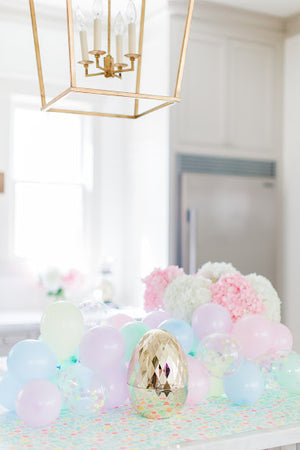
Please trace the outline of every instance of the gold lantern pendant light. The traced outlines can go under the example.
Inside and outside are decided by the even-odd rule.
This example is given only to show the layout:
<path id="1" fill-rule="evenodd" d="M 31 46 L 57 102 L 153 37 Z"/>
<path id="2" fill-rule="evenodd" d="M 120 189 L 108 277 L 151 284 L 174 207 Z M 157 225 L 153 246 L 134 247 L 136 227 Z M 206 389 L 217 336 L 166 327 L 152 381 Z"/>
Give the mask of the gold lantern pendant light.
<path id="1" fill-rule="evenodd" d="M 130 118 L 135 119 L 180 101 L 180 91 L 194 5 L 194 0 L 185 0 L 188 4 L 177 74 L 174 95 L 149 94 L 141 92 L 141 74 L 143 55 L 143 47 L 146 7 L 146 2 L 152 0 L 141 0 L 140 13 L 139 33 L 137 37 L 137 14 L 135 5 L 133 0 L 129 0 L 126 12 L 128 40 L 128 50 L 124 55 L 123 48 L 123 39 L 126 27 L 121 11 L 116 16 L 112 23 L 112 0 L 95 0 L 93 6 L 93 27 L 94 37 L 92 50 L 88 49 L 87 21 L 81 9 L 77 7 L 74 21 L 73 16 L 72 0 L 66 0 L 66 10 L 68 33 L 69 77 L 68 81 L 69 87 L 54 98 L 47 100 L 46 94 L 39 39 L 39 32 L 37 22 L 35 6 L 35 0 L 29 0 L 41 98 L 41 111 L 70 113 L 123 118 Z M 84 78 L 99 77 L 106 79 L 125 79 L 126 74 L 130 72 L 135 74 L 134 89 L 124 91 L 119 88 L 115 90 L 81 86 L 77 79 L 77 70 L 78 64 L 82 65 Z M 74 94 L 79 94 L 85 98 L 98 96 L 106 99 L 105 104 L 116 105 L 113 98 L 128 102 L 131 110 L 127 115 L 122 110 L 113 112 L 100 110 L 101 102 L 95 103 L 87 110 L 78 105 L 74 106 L 71 102 L 65 104 L 64 100 Z M 103 1 L 107 2 L 107 46 L 103 49 L 102 40 L 102 32 L 104 28 L 103 11 Z M 81 61 L 75 60 L 75 39 L 80 40 L 81 54 Z M 115 55 L 112 51 L 112 34 L 115 34 Z M 74 32 L 77 27 L 80 35 Z M 154 106 L 148 105 L 152 101 Z M 142 108 L 143 104 L 147 106 Z"/>
<path id="2" fill-rule="evenodd" d="M 94 5 L 94 49 L 88 52 L 87 37 L 87 32 L 85 27 L 84 17 L 79 7 L 76 14 L 80 32 L 80 38 L 82 54 L 82 60 L 78 63 L 83 65 L 85 69 L 85 77 L 92 77 L 102 75 L 106 78 L 116 77 L 122 79 L 122 72 L 131 72 L 135 70 L 135 60 L 140 58 L 140 54 L 136 53 L 135 45 L 136 39 L 136 9 L 132 0 L 129 0 L 127 9 L 128 29 L 128 41 L 129 53 L 124 55 L 130 60 L 130 69 L 127 64 L 123 62 L 123 35 L 125 30 L 125 25 L 121 12 L 117 14 L 114 25 L 114 29 L 116 37 L 116 61 L 111 54 L 111 35 L 112 31 L 111 20 L 111 0 L 108 0 L 107 38 L 107 52 L 101 49 L 102 40 L 101 38 L 102 22 L 101 18 L 103 10 L 102 5 L 102 0 L 95 0 Z M 88 54 L 93 55 L 95 59 L 96 68 L 101 70 L 95 73 L 89 73 L 89 65 L 95 63 L 89 59 Z M 103 60 L 103 66 L 100 65 L 100 57 L 106 55 Z"/>

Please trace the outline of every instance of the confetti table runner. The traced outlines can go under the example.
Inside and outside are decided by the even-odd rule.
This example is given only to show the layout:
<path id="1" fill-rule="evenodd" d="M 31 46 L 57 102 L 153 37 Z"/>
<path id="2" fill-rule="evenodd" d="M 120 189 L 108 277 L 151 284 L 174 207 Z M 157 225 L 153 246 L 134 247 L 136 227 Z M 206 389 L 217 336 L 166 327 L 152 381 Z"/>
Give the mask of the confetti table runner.
<path id="1" fill-rule="evenodd" d="M 231 405 L 227 398 L 210 399 L 194 407 L 186 407 L 178 414 L 168 419 L 158 420 L 150 420 L 139 416 L 129 405 L 109 411 L 103 410 L 98 416 L 92 417 L 76 416 L 65 411 L 50 427 L 43 429 L 32 429 L 23 425 L 16 415 L 11 412 L 3 412 L 0 416 L 0 450 L 34 449 L 43 450 L 81 449 L 86 450 L 146 450 L 186 443 L 194 441 L 206 443 L 211 439 L 234 436 L 250 432 L 277 429 L 282 426 L 293 425 L 300 427 L 300 395 L 290 395 L 280 392 L 269 392 L 252 407 L 240 407 Z"/>

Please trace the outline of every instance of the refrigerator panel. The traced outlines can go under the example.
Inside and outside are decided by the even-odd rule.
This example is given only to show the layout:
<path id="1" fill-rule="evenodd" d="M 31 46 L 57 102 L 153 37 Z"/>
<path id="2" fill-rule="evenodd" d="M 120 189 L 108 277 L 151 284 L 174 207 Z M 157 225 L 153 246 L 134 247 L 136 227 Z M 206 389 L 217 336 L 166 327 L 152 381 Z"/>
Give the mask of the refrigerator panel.
<path id="1" fill-rule="evenodd" d="M 181 179 L 181 264 L 188 273 L 194 273 L 204 263 L 208 261 L 221 261 L 230 262 L 244 274 L 254 272 L 267 276 L 276 287 L 276 241 L 277 237 L 276 222 L 276 187 L 275 180 L 268 177 L 233 176 L 229 175 L 189 173 L 182 173 Z"/>

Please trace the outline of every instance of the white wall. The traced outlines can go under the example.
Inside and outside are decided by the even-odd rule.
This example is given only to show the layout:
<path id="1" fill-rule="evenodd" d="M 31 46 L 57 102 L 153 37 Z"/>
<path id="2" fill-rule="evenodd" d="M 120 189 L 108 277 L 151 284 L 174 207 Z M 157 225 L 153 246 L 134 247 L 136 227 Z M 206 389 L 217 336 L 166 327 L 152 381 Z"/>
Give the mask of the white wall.
<path id="1" fill-rule="evenodd" d="M 300 86 L 299 82 L 300 78 L 300 33 L 288 38 L 285 43 L 285 81 L 284 92 L 285 96 L 284 117 L 284 140 L 283 163 L 283 258 L 282 262 L 283 272 L 283 301 L 285 305 L 284 316 L 285 321 L 292 331 L 294 337 L 295 347 L 300 352 L 300 294 L 299 273 L 300 241 L 299 235 L 300 231 L 300 179 L 299 175 L 300 167 Z"/>
<path id="2" fill-rule="evenodd" d="M 87 236 L 91 243 L 89 259 L 91 272 L 95 271 L 99 263 L 106 258 L 111 259 L 116 291 L 116 301 L 120 304 L 130 304 L 141 305 L 143 286 L 140 279 L 156 266 L 167 266 L 168 252 L 168 111 L 161 111 L 154 115 L 150 115 L 138 121 L 86 117 L 91 135 L 84 145 L 94 145 L 94 170 L 92 188 L 87 207 L 91 214 L 87 222 Z M 0 194 L 0 311 L 6 309 L 33 309 L 46 307 L 47 300 L 38 286 L 36 276 L 31 275 L 22 263 L 17 263 L 12 253 L 11 245 L 12 239 L 12 195 L 10 183 L 11 168 L 10 161 L 12 134 L 10 111 L 13 98 L 17 95 L 27 95 L 29 100 L 36 100 L 37 110 L 39 106 L 39 95 L 37 73 L 28 3 L 0 0 L 0 48 L 3 58 L 0 68 L 0 133 L 1 137 L 0 156 L 0 171 L 5 173 L 6 186 L 4 194 Z M 51 47 L 47 53 L 47 67 L 51 67 L 51 73 L 47 80 L 51 82 L 51 86 L 56 94 L 66 87 L 58 68 L 65 55 L 64 49 L 55 43 L 55 53 Z M 44 38 L 43 45 L 53 45 L 53 40 L 46 36 L 53 28 L 57 41 L 61 33 L 62 42 L 65 39 L 63 20 L 44 16 L 42 22 Z M 163 74 L 154 80 L 150 79 L 151 84 L 159 82 L 161 87 L 166 87 L 168 80 L 168 39 L 161 39 L 157 28 L 155 32 L 157 37 L 155 45 L 159 48 L 161 61 L 166 64 Z M 151 22 L 156 29 L 159 21 L 164 21 L 165 26 L 158 26 L 164 34 L 168 34 L 167 15 L 160 9 L 159 19 Z M 22 41 L 22 51 L 19 59 L 15 57 L 19 52 Z M 160 2 L 160 8 L 166 7 L 165 3 Z M 159 44 L 165 41 L 165 47 Z"/>

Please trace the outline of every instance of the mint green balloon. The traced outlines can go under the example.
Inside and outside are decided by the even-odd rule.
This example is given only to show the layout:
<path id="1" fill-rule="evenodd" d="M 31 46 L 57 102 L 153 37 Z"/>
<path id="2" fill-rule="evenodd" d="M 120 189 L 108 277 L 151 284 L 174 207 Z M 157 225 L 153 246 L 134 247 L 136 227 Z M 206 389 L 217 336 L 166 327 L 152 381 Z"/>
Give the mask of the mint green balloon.
<path id="1" fill-rule="evenodd" d="M 292 352 L 287 355 L 278 361 L 274 366 L 274 374 L 275 378 L 279 384 L 282 389 L 291 394 L 300 394 L 300 356 L 297 352 Z"/>
<path id="2" fill-rule="evenodd" d="M 81 312 L 73 303 L 66 301 L 57 301 L 48 307 L 42 317 L 40 328 L 42 339 L 52 350 L 59 360 L 64 360 L 71 356 L 80 343 L 84 330 L 84 320 Z"/>
<path id="3" fill-rule="evenodd" d="M 125 342 L 125 350 L 124 359 L 126 362 L 130 361 L 133 351 L 141 338 L 146 332 L 150 330 L 148 326 L 142 322 L 135 321 L 137 322 L 130 322 L 124 325 L 120 330 Z"/>

